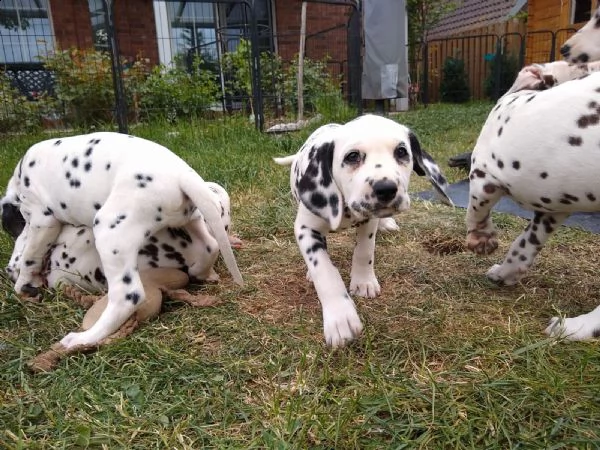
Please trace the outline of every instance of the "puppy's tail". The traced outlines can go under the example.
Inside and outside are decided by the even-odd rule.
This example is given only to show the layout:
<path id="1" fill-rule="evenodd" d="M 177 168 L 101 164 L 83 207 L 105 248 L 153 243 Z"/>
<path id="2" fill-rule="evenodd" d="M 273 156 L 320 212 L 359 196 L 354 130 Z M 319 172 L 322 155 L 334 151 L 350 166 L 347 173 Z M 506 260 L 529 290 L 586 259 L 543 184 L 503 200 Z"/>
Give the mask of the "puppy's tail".
<path id="1" fill-rule="evenodd" d="M 296 154 L 292 155 L 286 156 L 285 157 L 273 158 L 274 162 L 280 165 L 288 165 L 288 166 L 292 164 L 296 157 Z"/>
<path id="2" fill-rule="evenodd" d="M 235 259 L 225 227 L 221 218 L 221 212 L 213 200 L 214 194 L 209 187 L 199 175 L 191 169 L 183 174 L 179 180 L 181 190 L 188 196 L 203 216 L 217 241 L 222 256 L 225 263 L 235 282 L 243 287 L 243 280 Z"/>

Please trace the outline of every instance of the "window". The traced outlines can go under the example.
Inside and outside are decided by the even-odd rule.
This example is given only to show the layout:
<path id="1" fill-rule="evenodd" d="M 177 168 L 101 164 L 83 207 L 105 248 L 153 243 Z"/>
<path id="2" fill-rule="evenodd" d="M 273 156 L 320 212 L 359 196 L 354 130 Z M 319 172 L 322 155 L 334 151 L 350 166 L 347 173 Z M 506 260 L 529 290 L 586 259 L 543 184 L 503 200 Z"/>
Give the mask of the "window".
<path id="1" fill-rule="evenodd" d="M 88 0 L 89 9 L 92 29 L 92 36 L 94 44 L 94 48 L 97 50 L 108 50 L 109 48 L 106 19 L 106 13 L 103 0 Z"/>
<path id="2" fill-rule="evenodd" d="M 572 9 L 572 23 L 574 24 L 587 22 L 591 18 L 592 2 L 591 0 L 573 0 Z"/>
<path id="3" fill-rule="evenodd" d="M 234 51 L 243 37 L 249 38 L 250 32 L 248 14 L 245 3 L 220 3 L 189 1 L 155 0 L 154 7 L 159 45 L 159 52 L 161 63 L 170 64 L 178 57 L 186 57 L 193 53 L 202 55 L 202 60 L 209 64 L 217 62 L 221 51 Z M 261 50 L 273 50 L 271 0 L 254 0 L 254 6 L 257 18 L 259 37 L 259 45 Z"/>
<path id="4" fill-rule="evenodd" d="M 48 12 L 48 0 L 0 0 L 0 64 L 15 63 L 40 63 L 40 58 L 45 56 L 54 49 L 54 40 Z"/>

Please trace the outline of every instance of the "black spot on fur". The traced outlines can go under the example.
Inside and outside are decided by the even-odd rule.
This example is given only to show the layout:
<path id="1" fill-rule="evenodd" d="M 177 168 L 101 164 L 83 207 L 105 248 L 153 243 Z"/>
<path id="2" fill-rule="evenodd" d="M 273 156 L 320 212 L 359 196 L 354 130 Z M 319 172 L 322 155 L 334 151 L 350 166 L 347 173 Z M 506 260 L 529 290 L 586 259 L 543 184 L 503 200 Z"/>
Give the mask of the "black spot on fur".
<path id="1" fill-rule="evenodd" d="M 569 145 L 574 146 L 581 146 L 583 142 L 583 140 L 581 137 L 577 136 L 569 136 L 568 141 Z"/>
<path id="2" fill-rule="evenodd" d="M 133 292 L 126 294 L 125 299 L 131 301 L 136 306 L 140 299 L 140 294 L 134 291 L 135 292 Z"/>
<path id="3" fill-rule="evenodd" d="M 547 172 L 544 172 L 540 173 L 540 176 L 542 179 L 546 179 L 548 177 L 548 173 Z"/>
<path id="4" fill-rule="evenodd" d="M 520 169 L 520 162 L 518 161 L 513 161 L 512 164 L 513 169 L 518 170 Z"/>

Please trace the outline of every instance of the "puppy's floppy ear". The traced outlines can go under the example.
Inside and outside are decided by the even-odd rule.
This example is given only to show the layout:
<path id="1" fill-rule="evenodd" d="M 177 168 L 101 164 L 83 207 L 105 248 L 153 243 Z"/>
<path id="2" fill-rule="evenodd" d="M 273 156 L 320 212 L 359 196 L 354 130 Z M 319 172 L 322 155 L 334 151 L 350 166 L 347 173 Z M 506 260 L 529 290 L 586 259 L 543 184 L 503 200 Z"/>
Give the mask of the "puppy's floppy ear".
<path id="1" fill-rule="evenodd" d="M 410 145 L 413 158 L 413 170 L 420 176 L 427 176 L 434 188 L 440 200 L 448 205 L 453 206 L 453 203 L 447 192 L 447 181 L 441 172 L 438 165 L 428 153 L 422 149 L 416 135 L 410 130 L 409 135 Z"/>
<path id="2" fill-rule="evenodd" d="M 334 141 L 322 143 L 316 143 L 309 149 L 301 150 L 302 155 L 297 163 L 300 165 L 296 185 L 300 200 L 310 211 L 328 222 L 331 229 L 335 231 L 340 225 L 343 213 L 343 198 L 342 193 L 337 186 L 333 177 L 333 161 L 335 146 Z"/>

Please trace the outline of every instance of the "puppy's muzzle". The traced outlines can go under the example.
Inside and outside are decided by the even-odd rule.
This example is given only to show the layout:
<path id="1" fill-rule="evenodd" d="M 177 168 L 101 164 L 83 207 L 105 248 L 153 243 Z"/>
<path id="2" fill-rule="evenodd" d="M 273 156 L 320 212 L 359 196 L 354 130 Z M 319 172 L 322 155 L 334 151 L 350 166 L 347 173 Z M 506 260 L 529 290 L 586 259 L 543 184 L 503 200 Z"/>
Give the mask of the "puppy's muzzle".
<path id="1" fill-rule="evenodd" d="M 392 181 L 388 180 L 381 180 L 374 183 L 372 187 L 374 196 L 376 197 L 378 201 L 384 204 L 392 201 L 396 196 L 398 189 L 397 184 Z"/>

